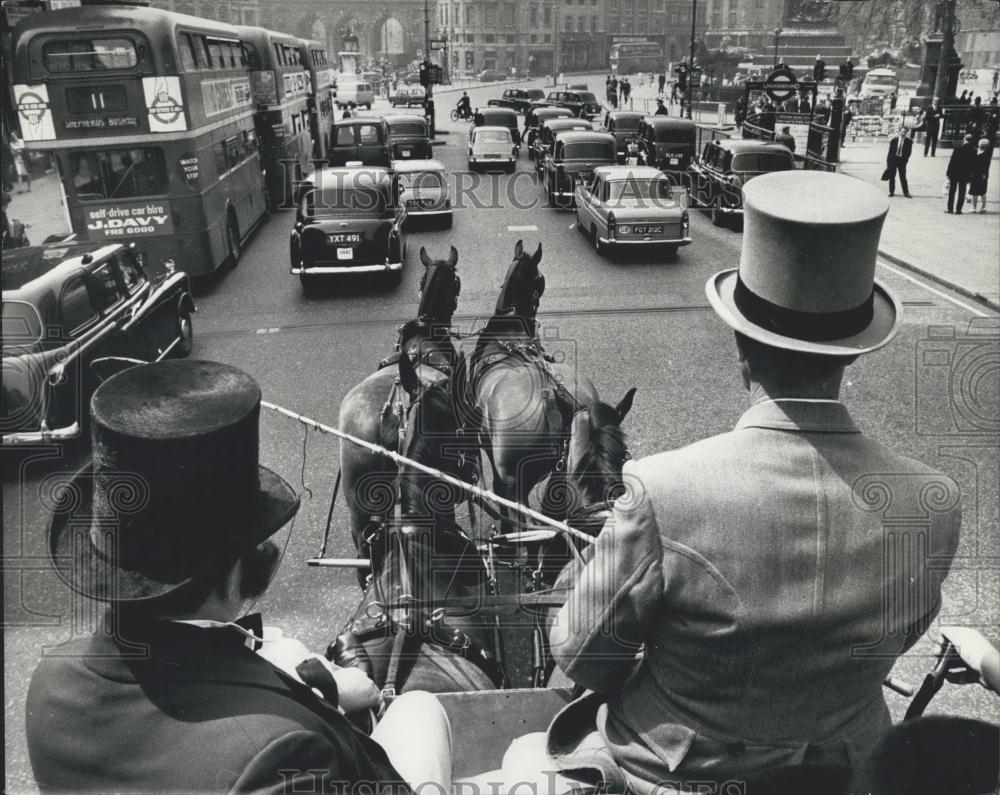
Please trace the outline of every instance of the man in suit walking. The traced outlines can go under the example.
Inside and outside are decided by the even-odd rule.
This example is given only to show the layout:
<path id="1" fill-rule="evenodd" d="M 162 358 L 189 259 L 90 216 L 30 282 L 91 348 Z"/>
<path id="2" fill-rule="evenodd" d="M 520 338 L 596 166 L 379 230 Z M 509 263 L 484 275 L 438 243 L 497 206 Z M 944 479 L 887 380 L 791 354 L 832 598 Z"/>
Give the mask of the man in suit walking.
<path id="1" fill-rule="evenodd" d="M 946 173 L 949 183 L 946 213 L 962 214 L 965 201 L 967 188 L 975 169 L 977 150 L 971 135 L 966 134 L 963 139 L 963 143 L 952 152 Z"/>
<path id="2" fill-rule="evenodd" d="M 929 151 L 932 157 L 936 156 L 936 150 L 939 134 L 942 113 L 939 100 L 935 99 L 932 103 L 924 109 L 921 124 L 925 133 L 924 150 L 924 156 L 926 157 Z"/>
<path id="3" fill-rule="evenodd" d="M 380 692 L 360 670 L 337 668 L 293 641 L 263 630 L 259 615 L 237 619 L 245 601 L 263 594 L 281 558 L 273 537 L 298 511 L 298 497 L 283 479 L 258 463 L 260 389 L 248 375 L 228 365 L 187 360 L 138 366 L 113 377 L 97 388 L 91 403 L 94 463 L 75 477 L 67 491 L 76 497 L 54 512 L 48 544 L 54 568 L 77 595 L 111 605 L 96 635 L 74 641 L 43 658 L 32 677 L 26 704 L 28 749 L 35 777 L 42 792 L 361 792 L 396 794 L 438 778 L 447 789 L 451 761 L 447 720 L 439 703 L 427 693 L 406 694 L 390 707 L 372 738 L 361 733 L 340 713 L 379 707 Z"/>
<path id="4" fill-rule="evenodd" d="M 889 174 L 889 197 L 894 196 L 896 176 L 898 175 L 904 197 L 911 198 L 908 188 L 907 175 L 907 166 L 912 150 L 912 141 L 908 128 L 904 126 L 890 139 L 886 167 Z"/>
<path id="5" fill-rule="evenodd" d="M 599 775 L 616 792 L 629 783 L 638 795 L 663 792 L 666 785 L 745 780 L 754 773 L 787 765 L 850 766 L 891 726 L 881 683 L 899 657 L 922 636 L 941 607 L 941 586 L 956 550 L 960 520 L 960 490 L 951 478 L 873 441 L 857 426 L 839 396 L 845 368 L 858 357 L 887 345 L 901 326 L 900 303 L 874 279 L 880 232 L 889 204 L 877 189 L 846 176 L 809 171 L 764 174 L 744 185 L 745 231 L 740 265 L 709 278 L 705 292 L 716 313 L 735 331 L 740 373 L 752 404 L 732 431 L 625 465 L 625 487 L 553 625 L 550 648 L 559 666 L 572 680 L 595 691 L 566 707 L 542 737 L 527 735 L 510 748 L 511 781 L 538 778 L 514 765 L 521 760 L 539 761 L 566 776 Z M 914 521 L 912 532 L 900 532 L 899 517 Z"/>

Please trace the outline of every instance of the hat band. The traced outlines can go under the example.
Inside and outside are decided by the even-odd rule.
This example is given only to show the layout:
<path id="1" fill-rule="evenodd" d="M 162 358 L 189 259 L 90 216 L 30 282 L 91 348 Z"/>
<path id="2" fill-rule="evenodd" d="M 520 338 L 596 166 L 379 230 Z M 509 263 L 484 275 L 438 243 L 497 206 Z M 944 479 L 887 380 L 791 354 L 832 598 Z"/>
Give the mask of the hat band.
<path id="1" fill-rule="evenodd" d="M 874 287 L 868 298 L 860 305 L 851 309 L 832 312 L 808 312 L 790 309 L 778 305 L 754 293 L 738 275 L 734 293 L 734 303 L 747 320 L 762 328 L 782 336 L 808 341 L 828 341 L 850 337 L 863 331 L 870 325 L 874 312 Z"/>

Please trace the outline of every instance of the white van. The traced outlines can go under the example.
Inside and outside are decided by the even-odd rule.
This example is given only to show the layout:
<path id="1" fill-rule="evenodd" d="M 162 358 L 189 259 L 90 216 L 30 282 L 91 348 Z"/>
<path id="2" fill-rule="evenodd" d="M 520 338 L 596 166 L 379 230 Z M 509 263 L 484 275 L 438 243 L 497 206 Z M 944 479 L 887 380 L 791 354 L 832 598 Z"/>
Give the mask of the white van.
<path id="1" fill-rule="evenodd" d="M 374 92 L 371 84 L 358 79 L 338 77 L 336 88 L 336 103 L 338 108 L 346 108 L 351 101 L 358 107 L 371 108 L 374 98 Z"/>
<path id="2" fill-rule="evenodd" d="M 868 71 L 863 80 L 859 94 L 861 98 L 885 96 L 898 91 L 899 82 L 895 71 L 887 68 L 879 68 Z"/>

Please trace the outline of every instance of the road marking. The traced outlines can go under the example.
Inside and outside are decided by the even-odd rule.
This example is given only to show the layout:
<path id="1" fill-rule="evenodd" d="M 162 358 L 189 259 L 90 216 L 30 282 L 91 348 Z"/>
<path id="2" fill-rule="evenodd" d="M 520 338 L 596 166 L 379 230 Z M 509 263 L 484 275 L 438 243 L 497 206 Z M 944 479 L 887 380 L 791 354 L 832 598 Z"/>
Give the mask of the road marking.
<path id="1" fill-rule="evenodd" d="M 535 225 L 524 225 L 520 226 L 516 225 L 507 225 L 507 230 L 511 232 L 534 232 L 538 231 L 538 227 Z"/>
<path id="2" fill-rule="evenodd" d="M 256 334 L 272 334 L 280 332 L 280 327 L 272 327 L 270 328 L 260 328 L 256 330 Z"/>
<path id="3" fill-rule="evenodd" d="M 989 314 L 969 305 L 922 281 L 891 265 L 879 259 L 878 264 L 882 267 L 890 271 L 924 289 L 944 299 L 961 308 L 971 312 L 980 317 L 989 317 Z"/>
<path id="4" fill-rule="evenodd" d="M 576 224 L 578 223 L 574 222 L 570 224 L 569 224 L 568 228 L 571 229 L 575 228 L 578 225 Z"/>

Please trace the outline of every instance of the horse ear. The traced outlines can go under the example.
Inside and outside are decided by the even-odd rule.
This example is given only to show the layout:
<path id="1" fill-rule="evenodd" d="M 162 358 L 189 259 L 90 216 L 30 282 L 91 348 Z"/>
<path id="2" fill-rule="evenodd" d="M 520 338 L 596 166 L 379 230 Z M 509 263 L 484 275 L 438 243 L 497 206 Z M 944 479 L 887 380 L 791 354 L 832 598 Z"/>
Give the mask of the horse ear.
<path id="1" fill-rule="evenodd" d="M 540 241 L 536 250 L 536 251 L 532 257 L 532 263 L 537 267 L 542 257 L 542 245 Z"/>
<path id="2" fill-rule="evenodd" d="M 615 413 L 618 419 L 620 425 L 630 410 L 632 406 L 636 388 L 633 387 L 629 390 L 615 409 Z"/>
<path id="3" fill-rule="evenodd" d="M 426 251 L 425 247 L 422 246 L 419 253 L 421 263 L 428 268 L 433 264 L 433 262 L 428 255 Z"/>
<path id="4" fill-rule="evenodd" d="M 523 240 L 518 240 L 515 246 L 514 253 L 514 258 L 519 260 L 523 253 Z"/>
<path id="5" fill-rule="evenodd" d="M 458 253 L 457 249 L 453 246 L 451 246 L 449 258 L 448 262 L 450 267 L 454 268 L 457 266 L 458 258 Z"/>
<path id="6" fill-rule="evenodd" d="M 420 383 L 419 378 L 408 354 L 401 352 L 398 362 L 398 371 L 401 385 L 410 397 L 413 400 L 418 393 L 420 388 Z"/>

